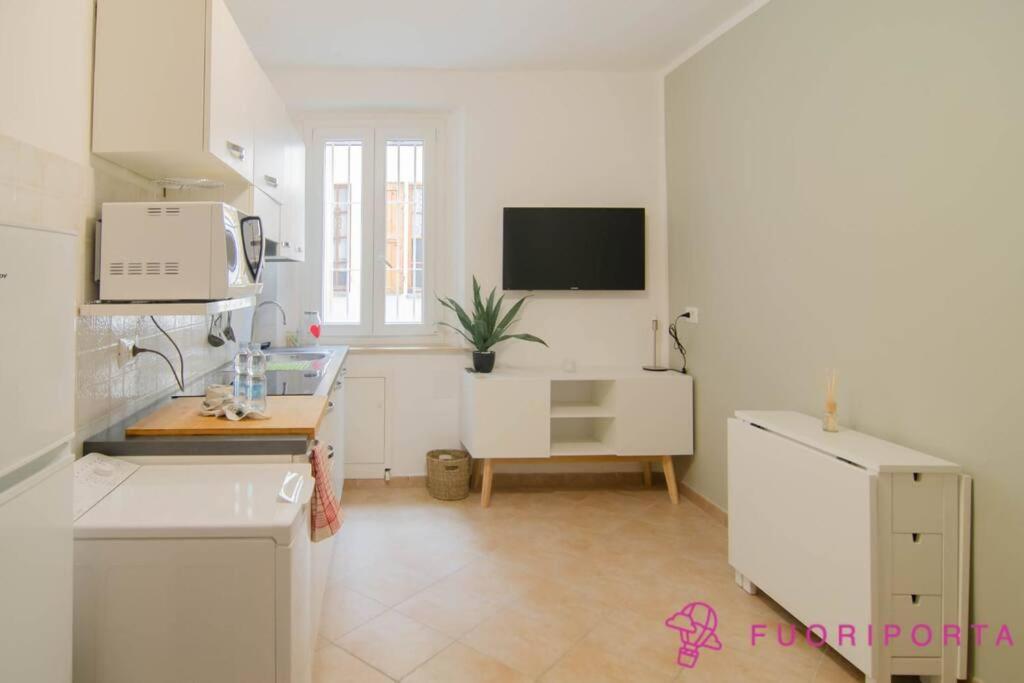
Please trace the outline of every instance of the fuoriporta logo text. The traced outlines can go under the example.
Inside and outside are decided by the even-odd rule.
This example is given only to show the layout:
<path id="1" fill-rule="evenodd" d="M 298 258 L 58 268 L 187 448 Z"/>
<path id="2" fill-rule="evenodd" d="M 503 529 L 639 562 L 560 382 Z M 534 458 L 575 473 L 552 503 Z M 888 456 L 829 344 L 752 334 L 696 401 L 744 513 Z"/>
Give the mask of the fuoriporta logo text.
<path id="1" fill-rule="evenodd" d="M 802 632 L 795 624 L 779 624 L 773 627 L 766 624 L 752 624 L 750 630 L 750 645 L 754 647 L 765 643 L 789 647 L 802 643 L 819 649 L 829 642 L 838 647 L 863 645 L 888 647 L 898 642 L 902 645 L 907 643 L 920 648 L 927 648 L 937 644 L 943 647 L 961 645 L 965 642 L 973 642 L 975 646 L 987 646 L 1001 647 L 1014 645 L 1014 640 L 1010 627 L 1005 624 L 970 624 L 966 629 L 957 624 L 944 624 L 937 626 L 926 624 L 901 625 L 895 624 L 885 624 L 878 627 L 871 625 L 860 627 L 850 624 L 838 624 L 831 632 L 822 624 L 811 624 Z"/>

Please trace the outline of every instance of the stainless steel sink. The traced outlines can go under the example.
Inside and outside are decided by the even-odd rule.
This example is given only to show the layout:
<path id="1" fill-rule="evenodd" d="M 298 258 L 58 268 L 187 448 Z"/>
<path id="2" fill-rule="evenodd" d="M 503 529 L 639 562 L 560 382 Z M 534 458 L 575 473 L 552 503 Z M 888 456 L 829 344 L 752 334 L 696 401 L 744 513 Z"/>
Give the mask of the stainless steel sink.
<path id="1" fill-rule="evenodd" d="M 328 350 L 275 349 L 266 350 L 267 364 L 267 371 L 293 371 L 322 373 L 330 362 L 333 353 Z"/>

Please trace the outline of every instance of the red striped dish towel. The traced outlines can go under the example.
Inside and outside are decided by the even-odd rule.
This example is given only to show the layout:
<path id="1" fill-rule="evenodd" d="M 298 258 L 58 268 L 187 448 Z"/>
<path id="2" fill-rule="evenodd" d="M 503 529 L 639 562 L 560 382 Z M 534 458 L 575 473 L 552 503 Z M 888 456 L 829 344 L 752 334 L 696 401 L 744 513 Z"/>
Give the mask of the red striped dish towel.
<path id="1" fill-rule="evenodd" d="M 327 449 L 323 444 L 317 443 L 310 454 L 310 460 L 314 482 L 314 489 L 311 502 L 311 538 L 314 543 L 332 537 L 340 528 L 344 520 L 339 501 L 334 494 L 330 476 L 330 465 L 326 453 Z"/>

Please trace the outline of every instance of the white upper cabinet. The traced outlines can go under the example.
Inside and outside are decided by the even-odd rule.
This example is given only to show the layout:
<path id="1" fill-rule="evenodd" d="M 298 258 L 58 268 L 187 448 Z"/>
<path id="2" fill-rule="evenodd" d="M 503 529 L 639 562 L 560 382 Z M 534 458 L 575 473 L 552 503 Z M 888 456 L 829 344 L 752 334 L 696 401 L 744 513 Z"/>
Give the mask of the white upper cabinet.
<path id="1" fill-rule="evenodd" d="M 251 113 L 253 78 L 261 71 L 222 0 L 99 0 L 97 10 L 93 137 L 93 152 L 149 178 L 182 177 L 233 180 L 240 177 L 252 182 L 254 147 L 254 125 Z"/>
<path id="2" fill-rule="evenodd" d="M 292 128 L 290 118 L 268 79 L 261 73 L 259 79 L 254 83 L 257 93 L 255 100 L 255 143 L 258 150 L 254 163 L 253 184 L 278 201 L 283 201 L 287 173 L 285 148 L 287 143 L 287 137 Z"/>
<path id="3" fill-rule="evenodd" d="M 286 142 L 285 151 L 287 174 L 287 182 L 283 201 L 282 214 L 281 239 L 278 258 L 295 261 L 305 261 L 305 234 L 306 230 L 305 217 L 305 169 L 306 165 L 305 146 L 302 136 L 298 131 L 292 129 Z"/>
<path id="4" fill-rule="evenodd" d="M 226 184 L 221 190 L 192 192 L 187 198 L 229 200 L 241 210 L 264 216 L 269 259 L 302 261 L 304 257 L 305 150 L 303 138 L 290 119 L 285 106 L 251 52 L 223 0 L 97 0 L 93 138 L 93 153 L 153 180 L 170 177 L 219 179 Z"/>
<path id="5" fill-rule="evenodd" d="M 135 0 L 101 0 L 97 5 L 93 118 L 93 152 L 150 178 L 172 175 L 200 175 L 213 164 L 203 153 L 206 143 L 206 88 L 207 13 L 205 1 L 157 2 L 139 2 Z"/>
<path id="6" fill-rule="evenodd" d="M 249 49 L 222 0 L 187 0 L 186 4 L 201 2 L 207 6 L 209 30 L 207 34 L 206 94 L 208 105 L 206 112 L 206 150 L 239 175 L 252 182 L 256 151 L 256 128 L 264 102 L 258 96 L 257 85 L 265 80 L 265 76 Z"/>
<path id="7" fill-rule="evenodd" d="M 268 247 L 267 261 L 305 261 L 305 145 L 301 134 L 293 127 L 288 127 L 282 144 L 283 154 L 283 182 L 279 185 L 281 208 L 277 237 L 274 244 Z"/>

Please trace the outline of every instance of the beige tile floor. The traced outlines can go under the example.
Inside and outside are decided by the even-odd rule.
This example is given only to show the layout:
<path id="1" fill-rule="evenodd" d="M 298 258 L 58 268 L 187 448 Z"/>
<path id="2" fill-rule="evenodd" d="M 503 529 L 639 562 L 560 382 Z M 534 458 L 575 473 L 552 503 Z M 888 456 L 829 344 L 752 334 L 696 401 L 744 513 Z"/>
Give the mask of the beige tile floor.
<path id="1" fill-rule="evenodd" d="M 663 490 L 496 491 L 491 509 L 480 509 L 478 493 L 461 502 L 436 502 L 421 489 L 347 489 L 343 500 L 347 517 L 338 542 L 324 609 L 315 665 L 315 683 L 352 683 L 396 680 L 453 683 L 465 682 L 545 681 L 598 683 L 602 681 L 769 682 L 839 683 L 864 680 L 855 669 L 833 653 L 804 646 L 748 645 L 750 623 L 795 624 L 781 608 L 763 596 L 750 597 L 737 588 L 727 564 L 726 528 L 688 501 L 672 506 Z M 704 651 L 696 668 L 684 671 L 675 662 L 679 635 L 662 624 L 669 615 L 696 598 L 712 604 L 719 615 L 723 651 Z"/>

